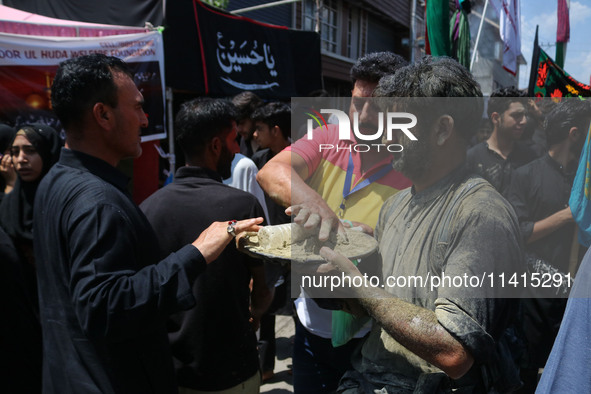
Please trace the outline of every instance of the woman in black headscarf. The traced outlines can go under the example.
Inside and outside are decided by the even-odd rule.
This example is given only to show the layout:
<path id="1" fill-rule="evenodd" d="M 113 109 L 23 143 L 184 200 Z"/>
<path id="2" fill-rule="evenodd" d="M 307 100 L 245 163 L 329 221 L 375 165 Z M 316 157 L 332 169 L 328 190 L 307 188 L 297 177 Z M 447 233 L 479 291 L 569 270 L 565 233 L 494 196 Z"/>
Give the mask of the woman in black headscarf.
<path id="1" fill-rule="evenodd" d="M 15 129 L 5 124 L 0 124 L 0 201 L 1 201 L 5 193 L 10 192 L 14 186 L 16 180 L 16 176 L 9 151 L 12 142 L 15 136 Z"/>
<path id="2" fill-rule="evenodd" d="M 7 366 L 0 375 L 16 393 L 41 393 L 41 375 L 42 343 L 34 262 L 32 224 L 33 226 L 33 207 L 36 190 L 43 177 L 58 160 L 62 143 L 56 131 L 51 127 L 41 124 L 31 124 L 20 128 L 10 141 L 9 148 L 12 163 L 17 173 L 13 191 L 5 195 L 0 205 L 0 225 L 4 230 L 0 229 L 0 282 L 1 294 L 0 311 L 5 321 L 0 332 L 0 363 Z"/>
<path id="3" fill-rule="evenodd" d="M 52 127 L 42 124 L 32 124 L 20 127 L 11 143 L 10 152 L 13 164 L 17 173 L 17 178 L 13 191 L 5 195 L 0 205 L 0 224 L 13 241 L 19 252 L 31 266 L 34 266 L 33 241 L 32 229 L 33 225 L 33 210 L 35 194 L 38 186 L 42 179 L 49 170 L 58 160 L 62 142 L 58 134 Z"/>

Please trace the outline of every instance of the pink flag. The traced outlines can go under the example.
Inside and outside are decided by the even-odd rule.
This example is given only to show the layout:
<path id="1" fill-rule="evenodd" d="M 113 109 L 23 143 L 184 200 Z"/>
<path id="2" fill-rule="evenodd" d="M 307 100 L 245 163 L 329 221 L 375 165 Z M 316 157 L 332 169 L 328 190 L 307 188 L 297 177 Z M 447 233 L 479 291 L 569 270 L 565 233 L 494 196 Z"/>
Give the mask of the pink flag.
<path id="1" fill-rule="evenodd" d="M 557 23 L 557 36 L 556 41 L 566 43 L 569 41 L 570 35 L 569 10 L 569 0 L 558 0 L 557 14 L 558 18 Z"/>
<path id="2" fill-rule="evenodd" d="M 516 76 L 517 66 L 517 59 L 521 53 L 520 14 L 520 0 L 490 0 L 491 4 L 496 8 L 497 12 L 500 16 L 500 36 L 504 43 L 503 58 L 503 68 L 512 74 Z"/>

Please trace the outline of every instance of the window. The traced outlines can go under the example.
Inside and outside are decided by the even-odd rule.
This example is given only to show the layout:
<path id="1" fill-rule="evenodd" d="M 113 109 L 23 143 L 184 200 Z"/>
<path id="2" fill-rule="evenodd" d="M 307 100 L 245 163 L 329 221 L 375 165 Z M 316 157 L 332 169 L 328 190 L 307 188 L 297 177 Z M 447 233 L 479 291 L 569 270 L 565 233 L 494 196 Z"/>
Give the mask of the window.
<path id="1" fill-rule="evenodd" d="M 338 41 L 339 24 L 338 21 L 338 3 L 334 0 L 325 0 L 321 1 L 311 0 L 305 0 L 303 3 L 303 29 L 315 31 L 318 17 L 319 32 L 321 37 L 321 49 L 333 53 L 338 53 L 339 46 Z M 317 12 L 317 4 L 321 6 Z"/>
<path id="2" fill-rule="evenodd" d="M 321 48 L 332 53 L 338 53 L 338 43 L 337 39 L 338 25 L 337 20 L 338 22 L 337 3 L 333 0 L 324 0 L 322 8 L 320 11 L 320 24 L 321 44 Z"/>
<path id="3" fill-rule="evenodd" d="M 347 41 L 347 52 L 346 56 L 355 59 L 359 57 L 360 51 L 360 35 L 361 27 L 360 29 L 361 21 L 360 15 L 358 9 L 351 7 L 348 11 Z"/>
<path id="4" fill-rule="evenodd" d="M 307 0 L 303 2 L 303 19 L 302 28 L 303 30 L 314 31 L 316 30 L 316 5 L 314 0 Z"/>
<path id="5" fill-rule="evenodd" d="M 321 48 L 323 52 L 327 52 L 353 59 L 357 59 L 362 54 L 364 45 L 362 45 L 361 37 L 363 37 L 362 31 L 364 28 L 365 13 L 358 8 L 349 3 L 345 3 L 335 0 L 303 0 L 302 13 L 302 29 L 315 31 L 318 30 L 321 40 Z"/>

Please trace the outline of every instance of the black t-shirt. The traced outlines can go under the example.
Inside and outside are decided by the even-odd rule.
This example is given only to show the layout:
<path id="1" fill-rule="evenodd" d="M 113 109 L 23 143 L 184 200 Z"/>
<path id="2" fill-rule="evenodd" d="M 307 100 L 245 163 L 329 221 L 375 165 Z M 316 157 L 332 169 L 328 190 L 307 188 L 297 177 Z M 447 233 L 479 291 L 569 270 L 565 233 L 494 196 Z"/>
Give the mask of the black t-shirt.
<path id="1" fill-rule="evenodd" d="M 519 220 L 521 231 L 525 245 L 532 233 L 535 222 L 546 218 L 568 206 L 575 171 L 568 172 L 547 154 L 546 155 L 516 170 L 513 175 L 511 186 L 505 196 L 514 208 Z M 575 224 L 571 223 L 558 229 L 547 236 L 527 245 L 527 250 L 565 273 L 569 271 L 569 257 L 574 235 Z"/>
<path id="2" fill-rule="evenodd" d="M 485 179 L 495 187 L 504 197 L 511 183 L 512 171 L 536 159 L 536 153 L 529 147 L 521 142 L 516 142 L 512 151 L 506 160 L 496 152 L 490 149 L 486 141 L 484 141 L 474 146 L 468 150 L 466 160 L 468 168 Z"/>
<path id="3" fill-rule="evenodd" d="M 548 235 L 532 243 L 526 245 L 527 239 L 531 236 L 535 222 L 542 220 L 567 207 L 575 173 L 574 169 L 569 172 L 547 154 L 542 157 L 521 167 L 514 172 L 511 185 L 506 197 L 513 206 L 518 217 L 526 251 L 534 256 L 543 260 L 564 273 L 568 273 L 572 245 L 575 234 L 575 223 L 565 225 Z M 533 298 L 523 299 L 523 315 L 522 319 L 523 331 L 526 336 L 528 353 L 527 364 L 531 368 L 539 368 L 544 366 L 558 332 L 566 304 L 566 298 L 544 298 L 534 289 L 527 289 Z M 584 251 L 580 246 L 577 260 L 581 261 Z"/>

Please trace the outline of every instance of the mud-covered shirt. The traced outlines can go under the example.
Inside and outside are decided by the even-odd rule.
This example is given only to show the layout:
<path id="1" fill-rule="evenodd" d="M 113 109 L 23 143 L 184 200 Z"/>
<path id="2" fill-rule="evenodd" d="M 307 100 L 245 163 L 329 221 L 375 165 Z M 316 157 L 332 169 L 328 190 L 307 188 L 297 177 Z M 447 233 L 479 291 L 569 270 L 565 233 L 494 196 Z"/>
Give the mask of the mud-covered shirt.
<path id="1" fill-rule="evenodd" d="M 497 292 L 486 283 L 482 288 L 469 288 L 454 285 L 436 288 L 431 287 L 430 277 L 474 277 L 487 279 L 502 272 L 522 272 L 522 259 L 518 224 L 512 208 L 491 186 L 480 177 L 469 174 L 465 167 L 461 167 L 428 189 L 417 193 L 410 189 L 404 190 L 388 200 L 381 210 L 376 230 L 385 288 L 393 296 L 434 311 L 440 324 L 465 346 L 475 360 L 474 369 L 499 357 L 496 353 L 496 340 L 500 337 L 515 313 L 515 302 L 500 298 L 503 292 Z M 361 350 L 362 358 L 353 363 L 358 371 L 367 376 L 392 377 L 394 386 L 414 383 L 422 373 L 436 372 L 440 370 L 406 349 L 375 323 L 371 333 Z M 423 286 L 412 281 L 412 277 L 423 277 Z M 396 280 L 396 286 L 388 286 L 388 281 Z M 473 280 L 469 285 L 477 286 Z"/>

